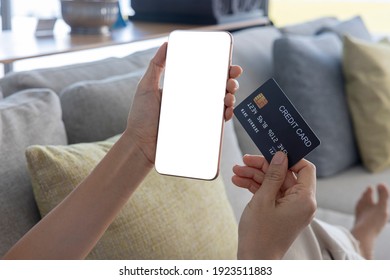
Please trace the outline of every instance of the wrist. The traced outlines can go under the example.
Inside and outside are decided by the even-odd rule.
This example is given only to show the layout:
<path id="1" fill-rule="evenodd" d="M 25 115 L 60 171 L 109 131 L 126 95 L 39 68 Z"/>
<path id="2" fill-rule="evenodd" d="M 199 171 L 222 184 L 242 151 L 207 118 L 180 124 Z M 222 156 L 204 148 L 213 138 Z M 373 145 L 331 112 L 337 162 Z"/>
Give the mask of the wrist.
<path id="1" fill-rule="evenodd" d="M 238 245 L 237 258 L 244 260 L 278 260 L 283 258 L 288 249 L 283 246 L 281 240 L 277 238 L 274 234 L 268 234 L 263 231 L 254 229 L 256 228 L 245 228 L 239 227 L 238 238 Z"/>
<path id="2" fill-rule="evenodd" d="M 133 132 L 129 129 L 126 129 L 122 136 L 120 140 L 124 143 L 122 144 L 128 147 L 127 151 L 130 151 L 133 157 L 135 156 L 139 161 L 139 164 L 144 167 L 149 169 L 149 170 L 153 168 L 154 164 L 154 162 L 151 157 L 146 151 L 145 153 L 145 144 L 140 141 L 138 136 Z"/>

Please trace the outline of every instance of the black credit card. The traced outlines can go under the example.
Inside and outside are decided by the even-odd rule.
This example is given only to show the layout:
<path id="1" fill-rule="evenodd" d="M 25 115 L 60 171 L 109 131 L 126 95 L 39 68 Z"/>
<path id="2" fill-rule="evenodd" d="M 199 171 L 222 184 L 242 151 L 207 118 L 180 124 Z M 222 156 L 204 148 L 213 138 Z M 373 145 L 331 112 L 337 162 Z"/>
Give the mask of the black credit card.
<path id="1" fill-rule="evenodd" d="M 288 167 L 291 167 L 321 144 L 319 139 L 305 121 L 285 94 L 274 79 L 270 79 L 261 86 L 250 95 L 233 110 L 235 115 L 268 162 L 270 162 L 274 154 L 278 151 L 284 151 L 288 156 Z"/>

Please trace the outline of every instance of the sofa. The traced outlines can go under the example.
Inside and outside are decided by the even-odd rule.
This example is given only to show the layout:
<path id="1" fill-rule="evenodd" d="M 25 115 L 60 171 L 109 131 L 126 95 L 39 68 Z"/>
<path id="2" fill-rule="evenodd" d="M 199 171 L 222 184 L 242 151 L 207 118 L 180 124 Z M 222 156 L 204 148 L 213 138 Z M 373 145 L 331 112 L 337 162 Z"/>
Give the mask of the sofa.
<path id="1" fill-rule="evenodd" d="M 112 57 L 92 62 L 10 73 L 0 80 L 0 142 L 0 255 L 4 254 L 12 245 L 70 192 L 106 153 L 125 127 L 127 116 L 137 84 L 156 50 L 152 48 L 121 58 Z M 344 54 L 345 40 L 356 41 L 360 44 L 374 44 L 374 40 L 359 17 L 344 21 L 328 17 L 300 24 L 282 27 L 268 26 L 254 27 L 233 32 L 234 42 L 233 63 L 241 65 L 245 71 L 239 80 L 240 89 L 236 96 L 237 104 L 268 79 L 273 76 L 322 141 L 321 146 L 306 157 L 317 165 L 317 218 L 333 225 L 349 228 L 353 225 L 355 204 L 367 186 L 382 182 L 390 184 L 390 166 L 382 163 L 373 166 L 362 154 L 362 145 L 356 132 L 358 125 L 354 120 L 350 102 L 346 95 L 349 72 L 345 68 Z M 244 208 L 251 197 L 250 193 L 231 184 L 232 168 L 235 164 L 242 164 L 242 155 L 260 153 L 236 119 L 225 123 L 219 179 L 212 182 L 173 178 L 152 172 L 108 231 L 107 236 L 90 255 L 90 259 L 234 259 L 237 246 L 237 224 Z M 376 259 L 390 259 L 390 224 L 387 224 L 379 237 L 374 254 Z M 294 258 L 294 243 L 286 258 Z M 297 242 L 305 239 L 304 232 Z M 307 254 L 306 259 L 314 258 Z"/>

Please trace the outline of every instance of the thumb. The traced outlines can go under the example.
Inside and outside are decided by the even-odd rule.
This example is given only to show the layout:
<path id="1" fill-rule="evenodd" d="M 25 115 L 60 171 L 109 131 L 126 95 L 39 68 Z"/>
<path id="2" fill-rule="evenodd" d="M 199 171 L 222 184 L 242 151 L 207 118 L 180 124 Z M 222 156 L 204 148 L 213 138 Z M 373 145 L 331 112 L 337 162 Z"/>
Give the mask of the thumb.
<path id="1" fill-rule="evenodd" d="M 167 47 L 167 43 L 165 42 L 164 44 L 160 46 L 155 55 L 150 62 L 148 67 L 140 83 L 142 83 L 142 88 L 146 91 L 158 89 L 159 85 L 160 78 L 165 66 Z"/>
<path id="2" fill-rule="evenodd" d="M 274 204 L 278 193 L 284 182 L 287 174 L 287 165 L 288 161 L 285 153 L 278 151 L 273 157 L 266 173 L 261 187 L 258 192 L 260 197 L 264 200 L 268 201 L 273 204 Z"/>

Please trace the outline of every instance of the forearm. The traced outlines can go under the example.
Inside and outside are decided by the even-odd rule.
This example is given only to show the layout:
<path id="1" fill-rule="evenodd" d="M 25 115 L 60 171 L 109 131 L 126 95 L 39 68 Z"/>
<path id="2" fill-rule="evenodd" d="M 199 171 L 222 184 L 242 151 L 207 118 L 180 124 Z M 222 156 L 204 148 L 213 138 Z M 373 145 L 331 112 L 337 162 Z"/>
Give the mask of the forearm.
<path id="1" fill-rule="evenodd" d="M 4 257 L 11 259 L 83 259 L 90 252 L 126 202 L 151 169 L 152 165 L 134 143 L 130 135 L 124 134 L 112 148 L 87 178 L 67 197 L 20 240 Z"/>

